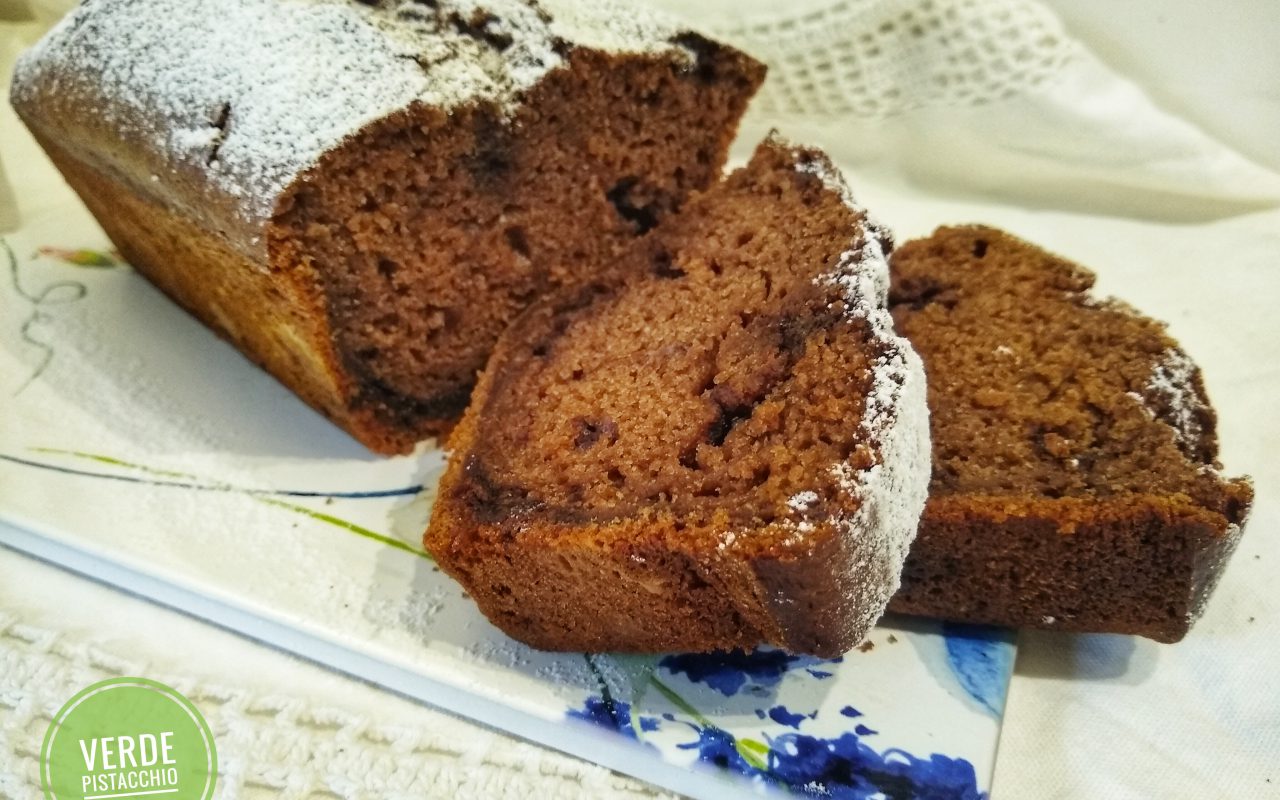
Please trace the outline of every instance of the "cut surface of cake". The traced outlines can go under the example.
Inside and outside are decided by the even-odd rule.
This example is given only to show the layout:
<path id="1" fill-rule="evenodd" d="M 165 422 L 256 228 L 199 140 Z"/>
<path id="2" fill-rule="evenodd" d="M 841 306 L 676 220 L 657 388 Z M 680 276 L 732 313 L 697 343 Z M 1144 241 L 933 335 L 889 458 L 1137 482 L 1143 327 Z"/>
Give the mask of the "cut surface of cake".
<path id="1" fill-rule="evenodd" d="M 1180 639 L 1201 611 L 1239 537 L 1253 497 L 1248 480 L 1224 478 L 1217 457 L 1216 418 L 1206 396 L 1200 372 L 1160 324 L 1115 301 L 1094 298 L 1091 272 L 998 230 L 976 227 L 941 228 L 929 238 L 907 243 L 892 257 L 890 304 L 899 330 L 912 341 L 927 366 L 933 469 L 929 498 L 892 611 L 1003 625 L 1136 634 L 1167 642 Z"/>
<path id="2" fill-rule="evenodd" d="M 928 474 L 927 423 L 922 369 L 909 345 L 894 333 L 886 307 L 888 237 L 868 219 L 824 155 L 771 138 L 761 145 L 748 165 L 701 195 L 626 252 L 618 266 L 625 281 L 602 281 L 534 306 L 505 333 L 450 444 L 453 450 L 424 542 L 443 568 L 460 580 L 488 618 L 513 637 L 542 648 L 596 651 L 699 651 L 770 644 L 792 651 L 834 656 L 859 643 L 892 594 L 923 503 Z"/>
<path id="3" fill-rule="evenodd" d="M 498 335 L 527 304 L 560 286 L 581 284 L 637 236 L 677 209 L 689 192 L 715 182 L 745 106 L 765 70 L 749 57 L 627 3 L 565 0 L 417 1 L 405 0 L 97 0 L 77 8 L 16 64 L 11 102 L 125 257 L 152 282 L 375 451 L 400 452 L 457 418 Z"/>

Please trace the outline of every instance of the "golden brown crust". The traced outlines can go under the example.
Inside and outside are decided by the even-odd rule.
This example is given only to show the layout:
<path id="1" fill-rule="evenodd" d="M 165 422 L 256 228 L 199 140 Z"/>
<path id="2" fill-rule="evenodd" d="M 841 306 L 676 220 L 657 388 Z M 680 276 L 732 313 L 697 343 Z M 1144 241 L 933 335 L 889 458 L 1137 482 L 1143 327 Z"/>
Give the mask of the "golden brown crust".
<path id="1" fill-rule="evenodd" d="M 126 181 L 93 168 L 37 132 L 35 137 L 128 261 L 162 291 L 298 394 L 303 400 L 375 450 L 391 453 L 411 446 L 418 437 L 398 438 L 365 413 L 343 402 L 351 390 L 336 363 L 323 312 L 306 285 L 285 272 L 264 268 L 170 207 L 145 199 Z"/>
<path id="2" fill-rule="evenodd" d="M 444 514 L 430 528 L 423 543 L 446 571 L 465 586 L 486 617 L 515 638 L 541 649 L 625 652 L 699 651 L 753 647 L 766 642 L 790 651 L 833 657 L 844 653 L 861 638 L 840 635 L 864 598 L 844 598 L 851 555 L 848 541 L 830 527 L 811 536 L 799 550 L 767 554 L 744 548 L 719 548 L 705 544 L 730 525 L 729 519 L 713 520 L 705 531 L 692 530 L 671 515 L 641 513 L 632 519 L 574 524 L 537 521 L 499 535 L 474 535 L 494 525 L 463 513 Z M 441 486 L 441 499 L 463 487 L 465 469 L 454 471 Z"/>

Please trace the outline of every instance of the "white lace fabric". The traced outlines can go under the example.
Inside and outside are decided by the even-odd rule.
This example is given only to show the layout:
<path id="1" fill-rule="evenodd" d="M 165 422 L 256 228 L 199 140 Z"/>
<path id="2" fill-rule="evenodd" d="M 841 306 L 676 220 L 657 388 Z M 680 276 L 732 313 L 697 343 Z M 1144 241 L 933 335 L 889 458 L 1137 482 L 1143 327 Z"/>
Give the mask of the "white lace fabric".
<path id="1" fill-rule="evenodd" d="M 981 193 L 1003 202 L 1172 221 L 1209 218 L 1280 204 L 1280 174 L 1255 164 L 1188 123 L 1159 109 L 1140 88 L 1105 66 L 1066 31 L 1052 11 L 1036 0 L 796 0 L 781 7 L 765 0 L 710 0 L 693 7 L 673 0 L 655 0 L 767 62 L 770 74 L 743 125 L 746 146 L 770 127 L 825 148 L 841 166 L 856 171 L 895 170 L 934 192 Z"/>
<path id="2" fill-rule="evenodd" d="M 22 622 L 22 614 L 0 611 L 0 798 L 39 797 L 40 748 L 51 719 L 68 699 L 92 683 L 112 677 L 144 676 L 174 687 L 200 708 L 214 734 L 220 760 L 215 797 L 300 800 L 428 798 L 563 797 L 651 798 L 665 796 L 640 781 L 428 709 L 410 708 L 416 723 L 395 722 L 336 703 L 329 704 L 314 696 L 260 691 L 174 670 L 174 666 L 126 656 L 86 639 L 49 627 Z M 0 558 L 15 560 L 15 555 L 0 552 Z M 299 671 L 316 669 L 298 662 Z"/>
<path id="3" fill-rule="evenodd" d="M 829 119 L 847 116 L 883 118 L 921 107 L 977 105 L 1007 99 L 1058 74 L 1079 51 L 1078 45 L 1066 36 L 1054 16 L 1040 5 L 1024 2 L 987 2 L 983 0 L 921 0 L 914 2 L 883 0 L 845 0 L 798 10 L 789 4 L 786 13 L 743 20 L 706 20 L 718 34 L 768 63 L 771 72 L 754 105 L 758 114 L 785 119 L 801 116 Z"/>

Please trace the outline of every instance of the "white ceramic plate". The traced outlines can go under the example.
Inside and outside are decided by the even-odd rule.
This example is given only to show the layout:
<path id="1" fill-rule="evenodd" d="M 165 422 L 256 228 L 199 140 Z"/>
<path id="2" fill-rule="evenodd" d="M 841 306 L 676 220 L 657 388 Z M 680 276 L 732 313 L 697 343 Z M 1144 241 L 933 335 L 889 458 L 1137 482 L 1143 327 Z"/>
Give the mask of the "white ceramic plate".
<path id="1" fill-rule="evenodd" d="M 432 448 L 395 460 L 373 457 L 166 299 L 122 262 L 82 206 L 68 193 L 64 201 L 0 241 L 0 398 L 0 541 L 432 704 L 687 794 L 710 797 L 742 791 L 861 798 L 977 798 L 987 792 L 1014 650 L 1010 633 L 897 619 L 880 625 L 862 647 L 837 660 L 795 658 L 776 651 L 698 656 L 635 657 L 540 653 L 514 642 L 492 627 L 419 547 L 444 455 Z"/>

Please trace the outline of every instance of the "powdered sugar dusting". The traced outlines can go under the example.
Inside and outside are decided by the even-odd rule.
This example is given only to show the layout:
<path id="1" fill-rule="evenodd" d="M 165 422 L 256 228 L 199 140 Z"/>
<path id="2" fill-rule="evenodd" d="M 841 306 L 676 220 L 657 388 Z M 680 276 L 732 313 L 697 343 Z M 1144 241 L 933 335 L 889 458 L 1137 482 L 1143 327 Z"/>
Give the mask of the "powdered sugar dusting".
<path id="1" fill-rule="evenodd" d="M 1181 350 L 1171 348 L 1165 352 L 1154 368 L 1145 389 L 1160 400 L 1164 413 L 1158 415 L 1170 423 L 1176 439 L 1184 449 L 1195 449 L 1203 435 L 1202 416 L 1207 410 L 1205 404 L 1195 390 L 1196 366 Z"/>
<path id="2" fill-rule="evenodd" d="M 1197 368 L 1187 355 L 1175 348 L 1168 348 L 1158 360 L 1141 392 L 1131 391 L 1126 393 L 1151 419 L 1163 422 L 1172 430 L 1175 442 L 1190 458 L 1197 451 L 1204 433 L 1203 419 L 1209 412 L 1208 405 L 1196 389 Z"/>
<path id="3" fill-rule="evenodd" d="M 623 0 L 538 0 L 538 4 L 551 15 L 551 31 L 565 40 L 574 42 L 579 45 L 614 52 L 656 52 L 669 50 L 682 27 L 678 22 L 650 6 L 637 4 Z M 696 55 L 686 52 L 691 63 Z"/>
<path id="4" fill-rule="evenodd" d="M 931 466 L 929 424 L 923 365 L 917 354 L 907 346 L 881 358 L 874 371 L 874 383 L 861 424 L 869 442 L 878 444 L 878 462 L 868 469 L 859 471 L 844 463 L 832 466 L 832 473 L 845 493 L 859 502 L 855 514 L 843 522 L 846 536 L 857 544 L 861 560 L 851 566 L 858 578 L 851 583 L 861 594 L 853 608 L 862 615 L 856 630 L 865 632 L 883 613 L 891 597 L 899 589 L 901 572 L 925 505 Z"/>
<path id="5" fill-rule="evenodd" d="M 854 241 L 839 256 L 833 272 L 819 277 L 817 281 L 831 281 L 841 285 L 848 300 L 847 307 L 851 315 L 865 317 L 871 312 L 886 306 L 889 286 L 887 252 L 892 246 L 893 238 L 888 228 L 876 221 L 865 208 L 857 202 L 843 176 L 825 155 L 819 151 L 797 147 L 786 140 L 776 131 L 772 131 L 767 139 L 773 145 L 788 150 L 795 161 L 794 168 L 797 172 L 817 177 L 826 189 L 839 197 L 842 203 L 862 221 L 866 235 Z M 893 337 L 890 320 L 887 329 Z"/>
<path id="6" fill-rule="evenodd" d="M 802 491 L 792 496 L 788 501 L 788 505 L 792 510 L 799 511 L 804 511 L 810 506 L 817 502 L 819 498 L 817 493 L 813 491 Z"/>
<path id="7" fill-rule="evenodd" d="M 70 91 L 126 142 L 158 157 L 153 173 L 193 169 L 231 199 L 243 218 L 252 222 L 269 217 L 280 192 L 328 151 L 366 125 L 421 103 L 447 110 L 476 102 L 490 103 L 508 115 L 518 106 L 520 94 L 564 62 L 565 47 L 575 44 L 626 52 L 671 51 L 686 59 L 687 51 L 670 41 L 679 28 L 656 15 L 609 2 L 604 7 L 559 0 L 538 4 L 525 0 L 443 0 L 431 4 L 402 0 L 366 3 L 343 0 L 98 0 L 81 5 L 20 59 L 15 71 L 14 99 L 37 104 L 40 92 Z"/>
<path id="8" fill-rule="evenodd" d="M 889 275 L 886 251 L 891 234 L 868 218 L 837 169 L 821 153 L 788 146 L 774 133 L 770 140 L 792 150 L 798 171 L 814 175 L 864 222 L 864 232 L 839 257 L 832 272 L 816 280 L 839 288 L 847 316 L 867 321 L 873 340 L 880 343 L 859 426 L 876 462 L 868 469 L 858 469 L 845 462 L 831 466 L 831 474 L 842 492 L 858 504 L 854 514 L 838 521 L 849 544 L 847 615 L 848 637 L 860 639 L 881 615 L 900 582 L 900 576 L 925 503 L 931 467 L 929 429 L 923 363 L 906 339 L 896 334 L 887 306 Z M 804 493 L 794 496 L 788 506 L 797 511 L 797 500 Z M 803 519 L 797 526 L 812 523 Z"/>

